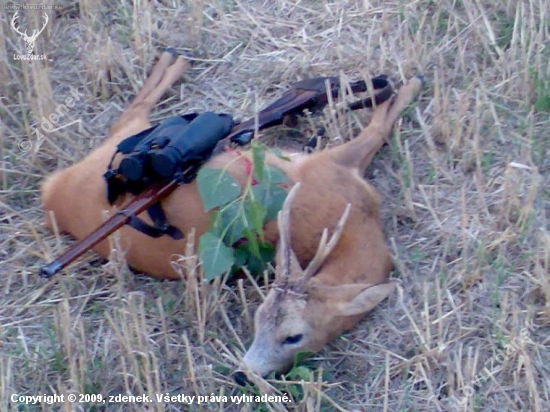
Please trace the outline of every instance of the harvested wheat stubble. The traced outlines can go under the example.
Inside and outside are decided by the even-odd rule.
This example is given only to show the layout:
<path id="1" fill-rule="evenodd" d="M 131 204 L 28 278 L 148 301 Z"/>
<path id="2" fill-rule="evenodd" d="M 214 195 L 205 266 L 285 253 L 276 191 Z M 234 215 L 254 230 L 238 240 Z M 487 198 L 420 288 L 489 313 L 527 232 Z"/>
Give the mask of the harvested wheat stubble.
<path id="1" fill-rule="evenodd" d="M 314 360 L 283 381 L 274 379 L 247 394 L 290 393 L 293 404 L 215 403 L 188 406 L 178 402 L 155 404 L 122 403 L 96 406 L 96 410 L 259 410 L 546 411 L 550 409 L 550 241 L 548 220 L 550 209 L 550 6 L 546 0 L 438 1 L 220 1 L 101 2 L 60 0 L 63 10 L 46 10 L 51 20 L 36 42 L 35 53 L 48 55 L 48 61 L 21 61 L 13 58 L 25 45 L 10 25 L 13 10 L 0 10 L 0 52 L 8 61 L 0 66 L 0 268 L 0 412 L 15 409 L 10 396 L 72 393 L 133 394 L 237 395 L 241 393 L 229 376 L 252 337 L 251 315 L 265 292 L 248 282 L 230 287 L 219 281 L 205 286 L 193 280 L 163 283 L 130 273 L 119 254 L 109 263 L 98 262 L 92 253 L 49 283 L 34 275 L 41 264 L 72 242 L 68 237 L 52 235 L 43 228 L 38 193 L 40 179 L 54 169 L 73 163 L 98 144 L 140 86 L 161 48 L 172 46 L 181 52 L 192 52 L 196 60 L 185 81 L 174 88 L 153 114 L 153 122 L 178 113 L 204 110 L 231 112 L 243 119 L 279 95 L 287 84 L 311 75 L 342 75 L 351 80 L 386 73 L 400 81 L 422 71 L 430 81 L 419 102 L 409 110 L 388 145 L 378 154 L 367 175 L 382 196 L 384 227 L 395 257 L 401 288 L 356 328 L 327 347 Z M 333 139 L 347 140 L 368 121 L 369 111 L 335 116 L 329 109 L 315 127 L 332 120 L 326 128 Z M 72 91 L 76 87 L 84 96 L 50 131 L 40 129 L 43 121 Z M 39 27 L 41 11 L 22 10 L 21 27 Z M 302 144 L 283 134 L 270 133 L 265 139 L 271 144 Z M 33 149 L 23 152 L 17 143 L 29 138 Z M 184 264 L 193 269 L 197 265 L 190 249 Z M 29 410 L 52 410 L 48 404 L 29 405 Z M 38 143 L 36 128 L 45 136 Z"/>

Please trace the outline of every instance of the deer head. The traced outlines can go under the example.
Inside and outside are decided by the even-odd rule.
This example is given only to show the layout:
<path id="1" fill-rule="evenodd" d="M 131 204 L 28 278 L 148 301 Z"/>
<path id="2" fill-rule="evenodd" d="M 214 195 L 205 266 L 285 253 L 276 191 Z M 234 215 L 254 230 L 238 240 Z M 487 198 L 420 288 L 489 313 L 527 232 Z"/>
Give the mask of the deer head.
<path id="1" fill-rule="evenodd" d="M 324 284 L 315 277 L 322 269 L 323 264 L 339 240 L 351 210 L 351 204 L 348 204 L 328 241 L 328 229 L 323 230 L 316 254 L 304 271 L 301 267 L 291 246 L 290 231 L 290 208 L 300 186 L 297 182 L 289 193 L 281 211 L 278 216 L 279 240 L 277 255 L 276 279 L 265 300 L 258 309 L 255 315 L 255 336 L 252 344 L 242 360 L 239 370 L 234 375 L 236 381 L 241 384 L 247 383 L 245 372 L 251 372 L 263 376 L 273 371 L 282 372 L 288 369 L 299 352 L 317 352 L 328 342 L 350 328 L 391 293 L 395 287 L 395 282 L 377 284 L 346 284 L 334 286 Z"/>
<path id="2" fill-rule="evenodd" d="M 48 16 L 45 12 L 44 17 L 44 23 L 41 29 L 39 30 L 34 29 L 32 35 L 28 37 L 26 29 L 24 33 L 19 30 L 19 27 L 16 22 L 18 17 L 18 12 L 16 11 L 12 18 L 11 23 L 12 28 L 19 34 L 20 34 L 25 42 L 27 54 L 32 54 L 36 41 L 39 35 L 45 28 L 49 20 Z"/>

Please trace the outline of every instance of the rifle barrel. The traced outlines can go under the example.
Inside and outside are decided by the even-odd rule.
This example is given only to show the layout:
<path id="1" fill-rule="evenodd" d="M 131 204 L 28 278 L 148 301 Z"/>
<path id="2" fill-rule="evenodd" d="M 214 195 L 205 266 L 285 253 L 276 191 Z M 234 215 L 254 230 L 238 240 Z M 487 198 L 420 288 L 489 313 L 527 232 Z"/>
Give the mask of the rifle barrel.
<path id="1" fill-rule="evenodd" d="M 153 185 L 137 196 L 122 209 L 87 236 L 73 245 L 55 260 L 41 268 L 39 274 L 42 277 L 49 279 L 81 256 L 88 250 L 92 248 L 128 222 L 132 216 L 137 216 L 159 200 L 167 196 L 178 187 L 178 183 L 174 180 L 168 183 Z"/>

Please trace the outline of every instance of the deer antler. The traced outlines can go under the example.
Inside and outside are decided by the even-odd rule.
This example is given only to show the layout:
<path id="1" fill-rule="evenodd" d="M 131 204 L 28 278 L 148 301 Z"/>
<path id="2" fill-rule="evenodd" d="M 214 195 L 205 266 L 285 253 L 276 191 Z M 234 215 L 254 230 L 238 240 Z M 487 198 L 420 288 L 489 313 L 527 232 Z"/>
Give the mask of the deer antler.
<path id="1" fill-rule="evenodd" d="M 36 40 L 39 34 L 44 30 L 46 26 L 49 21 L 49 18 L 47 14 L 45 12 L 44 16 L 45 20 L 43 26 L 40 30 L 33 30 L 33 34 L 30 37 L 31 40 Z"/>
<path id="2" fill-rule="evenodd" d="M 18 15 L 18 11 L 16 11 L 12 18 L 11 23 L 12 28 L 19 34 L 22 36 L 27 37 L 27 34 L 26 29 L 24 33 L 23 33 L 19 30 L 19 26 L 16 26 L 16 22 Z"/>
<path id="3" fill-rule="evenodd" d="M 281 289 L 285 289 L 293 270 L 298 269 L 299 264 L 296 256 L 291 248 L 290 229 L 290 211 L 292 203 L 301 184 L 298 181 L 289 192 L 281 210 L 278 215 L 279 245 L 281 255 L 280 266 L 281 281 L 285 286 Z M 327 243 L 328 235 L 328 231 L 326 227 L 322 233 L 318 248 L 314 257 L 310 262 L 296 286 L 298 290 L 305 285 L 308 279 L 314 276 L 338 242 L 340 238 L 351 209 L 351 204 L 348 203 L 334 230 L 334 231 Z"/>
<path id="4" fill-rule="evenodd" d="M 286 198 L 281 211 L 279 212 L 277 221 L 280 239 L 279 240 L 279 246 L 281 253 L 281 277 L 284 282 L 290 277 L 293 256 L 293 252 L 291 248 L 290 229 L 290 213 L 291 205 L 301 184 L 300 182 L 297 182 L 289 192 Z M 293 259 L 296 259 L 295 255 Z"/>
<path id="5" fill-rule="evenodd" d="M 328 231 L 326 227 L 323 231 L 316 254 L 305 270 L 303 281 L 304 285 L 310 277 L 314 276 L 338 242 L 340 238 L 351 209 L 351 203 L 348 203 L 330 239 L 327 244 Z"/>

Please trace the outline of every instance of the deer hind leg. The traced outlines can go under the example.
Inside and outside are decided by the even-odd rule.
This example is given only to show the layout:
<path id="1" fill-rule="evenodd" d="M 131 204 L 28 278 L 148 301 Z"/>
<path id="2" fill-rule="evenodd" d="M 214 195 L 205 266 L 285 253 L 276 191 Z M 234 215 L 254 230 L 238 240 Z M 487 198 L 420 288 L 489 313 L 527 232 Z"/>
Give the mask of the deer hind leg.
<path id="1" fill-rule="evenodd" d="M 143 86 L 135 97 L 130 105 L 111 129 L 111 135 L 115 135 L 124 130 L 128 130 L 134 122 L 136 126 L 141 129 L 134 132 L 135 133 L 149 127 L 149 115 L 151 110 L 158 102 L 164 93 L 181 77 L 188 67 L 188 62 L 172 48 L 167 48 L 161 55 Z"/>
<path id="2" fill-rule="evenodd" d="M 356 168 L 363 172 L 370 163 L 377 151 L 381 148 L 391 131 L 394 124 L 406 107 L 415 99 L 422 89 L 423 83 L 423 79 L 420 75 L 410 80 L 408 84 L 400 88 L 396 97 L 381 104 L 376 107 L 370 123 L 355 139 L 329 151 L 328 152 L 332 160 L 339 164 L 352 168 Z"/>

